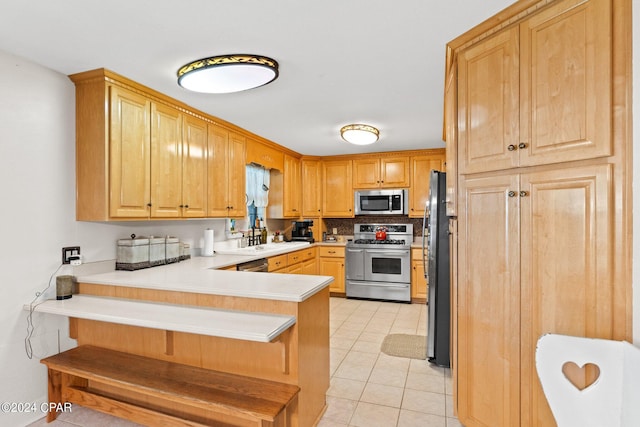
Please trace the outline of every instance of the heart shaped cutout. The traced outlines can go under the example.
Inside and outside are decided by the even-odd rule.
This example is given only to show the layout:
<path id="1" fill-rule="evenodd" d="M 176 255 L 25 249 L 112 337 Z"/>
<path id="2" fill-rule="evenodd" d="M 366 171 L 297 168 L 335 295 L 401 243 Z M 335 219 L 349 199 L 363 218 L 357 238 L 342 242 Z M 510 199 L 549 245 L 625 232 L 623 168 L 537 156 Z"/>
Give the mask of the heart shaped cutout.
<path id="1" fill-rule="evenodd" d="M 596 382 L 600 375 L 600 370 L 597 364 L 587 363 L 582 366 L 578 366 L 575 362 L 567 362 L 562 366 L 562 371 L 566 379 L 578 390 L 582 392 L 588 388 Z"/>

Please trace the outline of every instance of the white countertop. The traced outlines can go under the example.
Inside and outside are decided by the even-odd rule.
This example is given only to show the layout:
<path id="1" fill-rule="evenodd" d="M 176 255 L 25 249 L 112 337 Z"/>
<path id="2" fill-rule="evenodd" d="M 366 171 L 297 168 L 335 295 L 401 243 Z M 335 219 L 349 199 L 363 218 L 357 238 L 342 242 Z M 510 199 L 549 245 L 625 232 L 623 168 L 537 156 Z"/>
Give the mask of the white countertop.
<path id="1" fill-rule="evenodd" d="M 77 276 L 77 282 L 83 283 L 186 292 L 276 300 L 301 302 L 328 286 L 334 279 L 330 276 L 324 276 L 216 270 L 223 267 L 261 258 L 280 254 L 307 247 L 309 243 L 299 242 L 293 245 L 278 243 L 268 250 L 261 251 L 254 255 L 215 255 L 211 257 L 196 257 L 177 263 L 134 271 L 112 271 L 104 273 Z"/>
<path id="2" fill-rule="evenodd" d="M 203 335 L 263 342 L 271 342 L 297 321 L 294 316 L 197 307 L 135 301 L 131 300 L 80 295 L 75 295 L 71 298 L 64 300 L 48 300 L 33 306 L 33 311 L 106 322 Z M 30 304 L 25 304 L 24 310 L 31 310 Z"/>

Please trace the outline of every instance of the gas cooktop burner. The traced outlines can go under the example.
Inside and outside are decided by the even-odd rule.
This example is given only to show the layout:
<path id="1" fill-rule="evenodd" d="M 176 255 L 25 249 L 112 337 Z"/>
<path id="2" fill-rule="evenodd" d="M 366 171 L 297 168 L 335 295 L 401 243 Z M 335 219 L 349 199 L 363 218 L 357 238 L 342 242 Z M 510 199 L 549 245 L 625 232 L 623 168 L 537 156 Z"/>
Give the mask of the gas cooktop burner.
<path id="1" fill-rule="evenodd" d="M 355 245 L 356 244 L 385 244 L 398 245 L 402 245 L 406 244 L 404 240 L 392 239 L 383 240 L 369 239 L 358 239 L 354 240 Z"/>

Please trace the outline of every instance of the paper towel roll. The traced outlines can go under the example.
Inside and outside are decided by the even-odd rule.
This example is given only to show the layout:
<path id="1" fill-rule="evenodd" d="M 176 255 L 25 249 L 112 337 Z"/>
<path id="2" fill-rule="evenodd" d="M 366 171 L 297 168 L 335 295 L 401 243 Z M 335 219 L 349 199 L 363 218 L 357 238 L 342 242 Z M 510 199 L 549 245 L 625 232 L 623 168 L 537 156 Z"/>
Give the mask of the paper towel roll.
<path id="1" fill-rule="evenodd" d="M 210 229 L 206 229 L 204 233 L 204 243 L 202 256 L 213 256 L 214 254 L 214 230 Z"/>

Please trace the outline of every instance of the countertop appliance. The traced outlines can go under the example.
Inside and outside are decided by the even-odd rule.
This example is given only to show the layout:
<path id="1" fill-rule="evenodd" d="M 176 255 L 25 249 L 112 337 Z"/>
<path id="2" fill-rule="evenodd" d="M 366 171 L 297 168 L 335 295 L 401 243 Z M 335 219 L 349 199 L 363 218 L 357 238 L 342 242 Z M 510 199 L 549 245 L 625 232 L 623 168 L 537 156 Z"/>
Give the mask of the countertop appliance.
<path id="1" fill-rule="evenodd" d="M 313 233 L 311 229 L 309 228 L 313 226 L 313 220 L 303 220 L 301 221 L 293 221 L 292 232 L 292 241 L 307 241 L 312 243 L 314 242 Z"/>
<path id="2" fill-rule="evenodd" d="M 354 239 L 347 242 L 345 259 L 346 269 L 346 297 L 363 298 L 407 302 L 411 302 L 410 271 L 410 246 L 413 240 L 413 224 L 355 224 L 354 229 Z M 385 239 L 376 239 L 376 233 L 379 238 L 381 229 L 385 232 Z"/>
<path id="3" fill-rule="evenodd" d="M 406 189 L 383 189 L 381 190 L 356 190 L 354 203 L 355 207 L 355 215 L 406 215 L 408 212 L 408 198 Z"/>
<path id="4" fill-rule="evenodd" d="M 427 358 L 430 362 L 440 366 L 450 367 L 450 326 L 451 322 L 450 313 L 449 226 L 446 214 L 446 173 L 432 170 L 430 174 L 430 187 L 429 198 L 425 207 L 423 222 L 422 254 L 425 265 L 425 278 L 428 284 L 428 291 L 427 302 L 428 306 L 427 327 Z"/>

